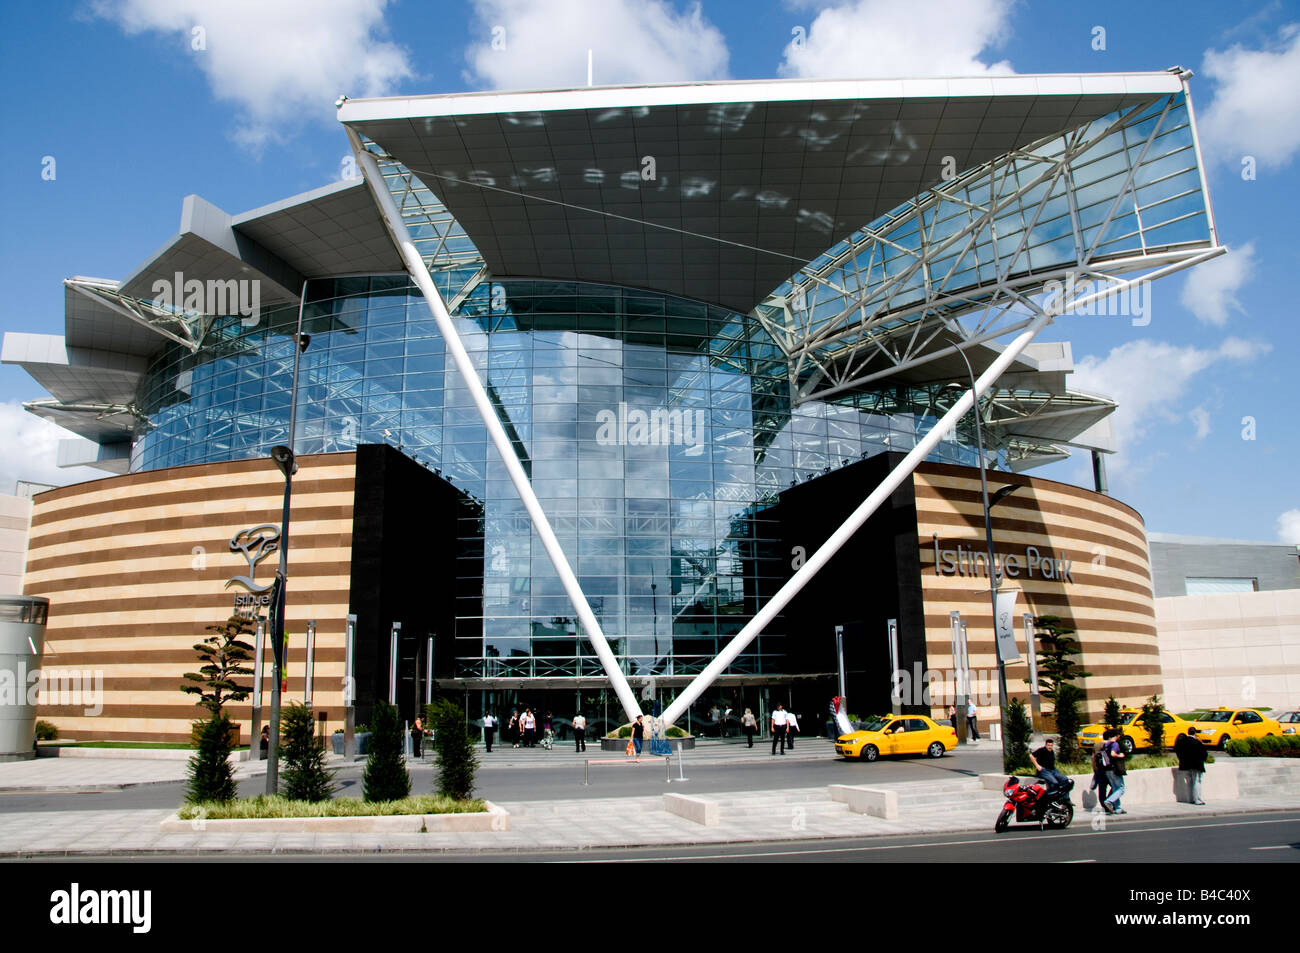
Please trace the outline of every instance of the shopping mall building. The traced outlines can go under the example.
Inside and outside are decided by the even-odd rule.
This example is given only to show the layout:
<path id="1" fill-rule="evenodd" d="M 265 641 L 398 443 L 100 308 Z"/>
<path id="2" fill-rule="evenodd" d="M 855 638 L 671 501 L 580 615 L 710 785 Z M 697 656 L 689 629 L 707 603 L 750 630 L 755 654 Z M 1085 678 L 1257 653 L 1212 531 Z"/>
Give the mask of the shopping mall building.
<path id="1" fill-rule="evenodd" d="M 205 629 L 238 611 L 255 613 L 288 543 L 288 698 L 303 698 L 310 660 L 312 703 L 331 729 L 343 723 L 345 672 L 352 671 L 359 723 L 377 699 L 394 698 L 408 718 L 431 690 L 456 694 L 474 719 L 521 703 L 599 723 L 623 721 L 627 697 L 672 703 L 782 587 L 791 598 L 682 704 L 678 723 L 711 730 L 714 711 L 792 707 L 819 729 L 837 682 L 836 627 L 841 625 L 851 710 L 945 708 L 962 645 L 976 674 L 996 668 L 981 481 L 982 441 L 999 588 L 1017 591 L 1013 626 L 1024 655 L 1024 615 L 1059 615 L 1078 631 L 1091 711 L 1111 694 L 1133 703 L 1161 689 L 1150 567 L 1141 515 L 1104 491 L 1110 399 L 1070 389 L 1071 349 L 1042 325 L 1073 304 L 1122 333 L 1141 320 L 1146 281 L 1219 254 L 1184 72 L 888 81 L 774 81 L 339 101 L 339 117 L 355 150 L 357 176 L 237 216 L 187 196 L 178 233 L 122 279 L 68 278 L 64 336 L 6 333 L 2 360 L 23 366 L 51 395 L 26 407 L 78 436 L 61 446 L 60 464 L 96 466 L 115 474 L 34 497 L 23 592 L 49 599 L 46 664 L 103 673 L 101 711 L 44 699 L 41 715 L 78 740 L 185 736 L 198 709 L 178 690 Z M 897 478 L 874 512 L 818 571 L 790 580 L 891 471 Z M 1085 489 L 1026 475 L 1073 452 L 1092 453 L 1097 485 Z M 268 453 L 291 439 L 297 457 L 288 540 L 280 539 L 284 480 Z M 971 414 L 956 406 L 990 367 L 997 376 Z M 972 680 L 984 718 L 996 717 L 997 699 Z M 1008 664 L 1012 694 L 1026 695 L 1024 663 Z M 249 703 L 231 708 L 248 731 Z"/>

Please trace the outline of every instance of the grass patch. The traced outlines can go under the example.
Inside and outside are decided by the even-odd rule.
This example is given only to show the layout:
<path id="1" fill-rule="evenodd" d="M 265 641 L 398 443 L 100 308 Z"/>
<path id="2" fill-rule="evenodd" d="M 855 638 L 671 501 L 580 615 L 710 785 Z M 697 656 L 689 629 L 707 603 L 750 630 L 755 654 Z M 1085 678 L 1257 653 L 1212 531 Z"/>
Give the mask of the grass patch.
<path id="1" fill-rule="evenodd" d="M 1125 759 L 1127 772 L 1144 769 L 1177 767 L 1179 758 L 1170 754 L 1159 755 L 1145 754 L 1137 754 Z M 1087 761 L 1064 763 L 1058 761 L 1056 767 L 1066 776 L 1090 776 L 1092 772 L 1091 762 Z M 1016 773 L 1021 776 L 1035 776 L 1036 772 L 1031 769 L 1024 769 Z M 1207 755 L 1207 764 L 1214 763 L 1214 755 Z"/>
<path id="2" fill-rule="evenodd" d="M 432 795 L 410 797 L 399 800 L 380 802 L 365 802 L 358 798 L 344 798 L 321 802 L 294 801 L 281 797 L 269 797 L 261 795 L 253 798 L 240 799 L 224 804 L 211 802 L 185 805 L 178 812 L 179 819 L 240 819 L 384 816 L 434 814 L 477 813 L 486 811 L 485 802 L 477 799 L 463 801 Z"/>

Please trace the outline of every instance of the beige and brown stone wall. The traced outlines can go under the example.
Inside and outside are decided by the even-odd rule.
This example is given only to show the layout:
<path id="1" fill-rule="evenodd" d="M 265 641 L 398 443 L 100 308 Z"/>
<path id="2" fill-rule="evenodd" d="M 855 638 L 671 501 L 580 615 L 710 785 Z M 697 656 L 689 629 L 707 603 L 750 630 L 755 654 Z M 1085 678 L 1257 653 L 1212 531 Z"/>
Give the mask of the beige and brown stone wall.
<path id="1" fill-rule="evenodd" d="M 990 473 L 989 495 L 1010 483 L 1018 487 L 993 507 L 994 551 L 1000 561 L 1013 554 L 1020 562 L 1000 585 L 1021 590 L 1016 603 L 1017 636 L 1024 654 L 1022 615 L 1056 615 L 1075 628 L 1082 650 L 1081 663 L 1092 676 L 1079 682 L 1086 692 L 1086 709 L 1097 716 L 1111 693 L 1124 705 L 1137 704 L 1163 688 L 1144 523 L 1137 512 L 1112 497 L 1064 484 L 1016 474 Z M 926 463 L 914 475 L 929 669 L 952 669 L 949 611 L 958 610 L 965 621 L 972 669 L 993 672 L 997 670 L 988 582 L 981 557 L 977 575 L 936 573 L 934 534 L 938 534 L 940 550 L 986 551 L 978 470 Z M 1006 667 L 1010 696 L 1028 700 L 1028 666 L 1023 662 Z M 1069 561 L 1069 579 L 1054 561 L 1052 578 L 1046 578 L 1041 563 L 1030 576 L 1026 562 L 1030 546 L 1050 560 Z M 980 709 L 980 722 L 997 718 L 996 684 L 993 680 L 993 704 Z"/>
<path id="2" fill-rule="evenodd" d="M 91 481 L 37 495 L 34 501 L 23 593 L 50 599 L 44 668 L 90 673 L 103 679 L 102 712 L 88 715 L 85 704 L 59 704 L 71 698 L 42 697 L 39 716 L 56 724 L 62 736 L 83 740 L 188 741 L 190 723 L 204 713 L 180 688 L 183 674 L 200 666 L 192 646 L 206 636 L 205 628 L 231 616 L 237 584 L 226 588 L 226 581 L 249 570 L 243 554 L 230 551 L 229 541 L 241 530 L 263 524 L 280 525 L 284 479 L 267 458 L 229 463 L 189 466 Z M 313 707 L 327 715 L 328 730 L 341 726 L 345 623 L 349 605 L 355 453 L 303 456 L 293 483 L 287 621 L 290 643 L 287 699 L 303 699 L 307 620 L 317 621 Z M 257 563 L 256 583 L 270 583 L 278 564 L 278 552 Z M 248 742 L 250 701 L 228 707 Z M 270 703 L 270 654 L 268 641 L 264 677 L 265 705 Z"/>

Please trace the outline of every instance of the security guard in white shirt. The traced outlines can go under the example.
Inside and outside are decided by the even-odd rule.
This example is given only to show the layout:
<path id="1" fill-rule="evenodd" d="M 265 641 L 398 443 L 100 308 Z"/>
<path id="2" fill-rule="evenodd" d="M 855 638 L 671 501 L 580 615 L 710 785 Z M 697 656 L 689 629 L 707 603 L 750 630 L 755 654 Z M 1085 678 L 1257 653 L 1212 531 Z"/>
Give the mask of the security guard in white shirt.
<path id="1" fill-rule="evenodd" d="M 771 716 L 772 744 L 772 754 L 776 756 L 779 745 L 782 756 L 785 752 L 785 740 L 787 727 L 788 715 L 782 704 L 778 704 Z"/>

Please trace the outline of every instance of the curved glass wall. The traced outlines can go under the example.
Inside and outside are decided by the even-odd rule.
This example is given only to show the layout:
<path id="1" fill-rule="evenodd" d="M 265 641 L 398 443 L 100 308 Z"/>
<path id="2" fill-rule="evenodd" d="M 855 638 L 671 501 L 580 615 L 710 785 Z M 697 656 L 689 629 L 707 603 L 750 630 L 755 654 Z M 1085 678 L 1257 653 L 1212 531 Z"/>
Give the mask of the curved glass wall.
<path id="1" fill-rule="evenodd" d="M 721 309 L 661 294 L 568 282 L 510 280 L 480 284 L 457 305 L 454 319 L 517 452 L 594 609 L 630 675 L 688 675 L 700 670 L 784 578 L 784 565 L 774 557 L 766 505 L 789 485 L 878 452 L 910 449 L 953 399 L 940 388 L 895 388 L 790 409 L 786 360 L 755 321 Z M 350 450 L 359 444 L 387 442 L 424 464 L 483 504 L 461 541 L 470 573 L 482 572 L 482 601 L 458 615 L 459 677 L 532 677 L 599 674 L 599 665 L 579 635 L 570 605 L 419 294 L 403 275 L 313 280 L 303 314 L 311 345 L 301 358 L 296 452 L 302 454 Z M 151 426 L 133 448 L 134 471 L 263 455 L 287 438 L 297 308 L 285 308 L 249 328 L 236 319 L 219 319 L 198 355 L 172 346 L 154 362 L 138 397 Z M 735 674 L 780 673 L 783 635 L 763 634 L 731 668 Z M 960 435 L 942 444 L 933 459 L 972 464 L 976 455 Z"/>

